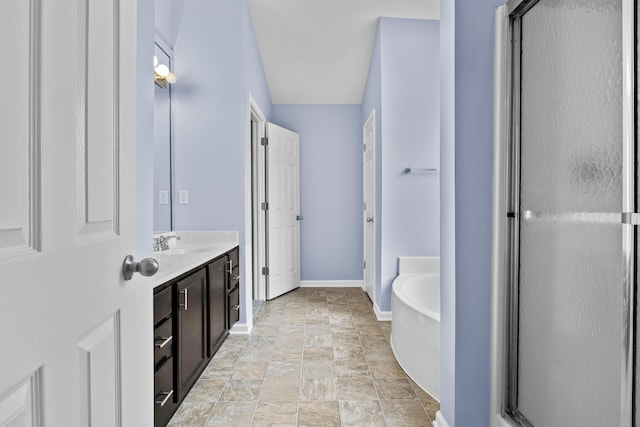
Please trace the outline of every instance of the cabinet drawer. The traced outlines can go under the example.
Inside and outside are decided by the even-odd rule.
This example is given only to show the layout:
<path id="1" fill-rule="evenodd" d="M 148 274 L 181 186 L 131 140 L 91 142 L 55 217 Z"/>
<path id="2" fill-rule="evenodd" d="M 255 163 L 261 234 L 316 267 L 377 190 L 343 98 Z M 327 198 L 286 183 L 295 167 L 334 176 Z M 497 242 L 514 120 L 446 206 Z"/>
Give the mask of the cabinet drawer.
<path id="1" fill-rule="evenodd" d="M 229 328 L 231 328 L 234 323 L 238 321 L 240 316 L 239 293 L 239 288 L 235 288 L 235 289 L 231 291 L 228 295 L 228 306 Z"/>
<path id="2" fill-rule="evenodd" d="M 172 318 L 168 318 L 159 326 L 154 331 L 154 369 L 157 370 L 162 364 L 166 360 L 171 357 L 173 346 L 173 331 Z"/>
<path id="3" fill-rule="evenodd" d="M 174 392 L 173 381 L 173 358 L 168 358 L 154 376 L 154 426 L 165 426 L 173 413 L 177 405 L 176 396 Z"/>
<path id="4" fill-rule="evenodd" d="M 172 287 L 170 286 L 154 294 L 154 325 L 156 325 L 165 318 L 171 315 L 172 309 Z"/>

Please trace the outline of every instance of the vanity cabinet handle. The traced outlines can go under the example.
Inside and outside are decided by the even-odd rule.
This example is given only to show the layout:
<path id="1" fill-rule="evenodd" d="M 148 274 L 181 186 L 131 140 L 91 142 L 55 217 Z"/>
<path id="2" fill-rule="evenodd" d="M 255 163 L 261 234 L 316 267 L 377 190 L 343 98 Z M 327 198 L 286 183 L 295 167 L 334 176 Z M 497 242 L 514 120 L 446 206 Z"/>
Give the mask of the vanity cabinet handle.
<path id="1" fill-rule="evenodd" d="M 180 307 L 184 307 L 185 311 L 188 311 L 188 289 L 185 289 L 179 292 L 184 295 L 184 304 L 179 304 Z"/>
<path id="2" fill-rule="evenodd" d="M 228 274 L 232 274 L 233 270 L 233 260 L 230 260 L 227 262 L 228 266 Z"/>
<path id="3" fill-rule="evenodd" d="M 164 406 L 174 393 L 172 389 L 171 391 L 167 392 L 160 392 L 156 398 L 155 403 L 160 405 L 161 407 Z M 161 397 L 164 396 L 164 399 Z"/>
<path id="4" fill-rule="evenodd" d="M 238 311 L 240 307 L 239 305 L 235 305 L 230 308 L 233 310 Z"/>
<path id="5" fill-rule="evenodd" d="M 156 341 L 156 347 L 160 348 L 160 349 L 164 347 L 170 342 L 172 341 L 172 336 L 168 336 L 170 337 L 162 337 L 157 340 Z"/>
<path id="6" fill-rule="evenodd" d="M 233 281 L 234 280 L 238 280 L 240 277 L 240 275 L 234 275 L 236 276 L 232 276 Z"/>

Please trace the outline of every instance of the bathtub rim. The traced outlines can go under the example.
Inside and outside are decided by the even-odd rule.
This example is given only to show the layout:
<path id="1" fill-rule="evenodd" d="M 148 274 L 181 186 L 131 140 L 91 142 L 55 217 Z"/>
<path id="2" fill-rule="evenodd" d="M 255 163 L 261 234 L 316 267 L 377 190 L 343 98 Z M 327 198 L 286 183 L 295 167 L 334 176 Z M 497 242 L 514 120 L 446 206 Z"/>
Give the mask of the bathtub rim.
<path id="1" fill-rule="evenodd" d="M 432 278 L 437 277 L 438 281 L 438 287 L 440 284 L 440 274 L 430 273 L 413 273 L 409 274 L 401 274 L 392 282 L 392 292 L 402 303 L 414 310 L 431 318 L 440 323 L 440 313 L 419 305 L 412 301 L 405 292 L 404 293 L 402 287 L 405 282 L 411 279 L 415 279 L 421 277 Z M 393 306 L 392 311 L 393 313 Z"/>

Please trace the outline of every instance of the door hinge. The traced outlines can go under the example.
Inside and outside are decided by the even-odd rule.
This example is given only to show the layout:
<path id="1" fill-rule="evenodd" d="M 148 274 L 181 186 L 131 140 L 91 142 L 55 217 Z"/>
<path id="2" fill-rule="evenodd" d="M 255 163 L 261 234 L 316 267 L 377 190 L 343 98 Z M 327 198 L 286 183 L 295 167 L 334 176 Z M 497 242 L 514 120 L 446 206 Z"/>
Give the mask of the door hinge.
<path id="1" fill-rule="evenodd" d="M 364 202 L 363 205 L 363 210 L 366 211 L 367 207 L 366 202 Z"/>
<path id="2" fill-rule="evenodd" d="M 366 152 L 366 144 L 363 144 L 363 151 Z"/>
<path id="3" fill-rule="evenodd" d="M 364 260 L 363 263 L 363 269 L 366 269 L 366 260 Z"/>
<path id="4" fill-rule="evenodd" d="M 268 144 L 269 139 L 266 137 L 262 137 L 261 140 L 261 145 L 263 146 L 267 146 Z"/>
<path id="5" fill-rule="evenodd" d="M 268 276 L 269 274 L 269 268 L 267 267 L 262 267 L 262 275 Z"/>
<path id="6" fill-rule="evenodd" d="M 270 210 L 269 209 L 268 202 L 262 202 L 261 206 L 261 210 L 266 211 Z"/>

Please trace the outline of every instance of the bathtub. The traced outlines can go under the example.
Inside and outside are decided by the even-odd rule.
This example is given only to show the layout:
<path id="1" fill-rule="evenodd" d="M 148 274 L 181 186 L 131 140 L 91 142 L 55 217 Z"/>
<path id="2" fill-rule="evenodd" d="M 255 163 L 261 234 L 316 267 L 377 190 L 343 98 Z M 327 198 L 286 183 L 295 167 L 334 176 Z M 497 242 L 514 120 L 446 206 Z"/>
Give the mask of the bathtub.
<path id="1" fill-rule="evenodd" d="M 394 280 L 392 287 L 392 305 L 391 346 L 394 354 L 399 364 L 414 382 L 437 400 L 439 400 L 440 384 L 440 287 L 439 258 L 435 257 L 400 258 L 399 276 Z"/>

